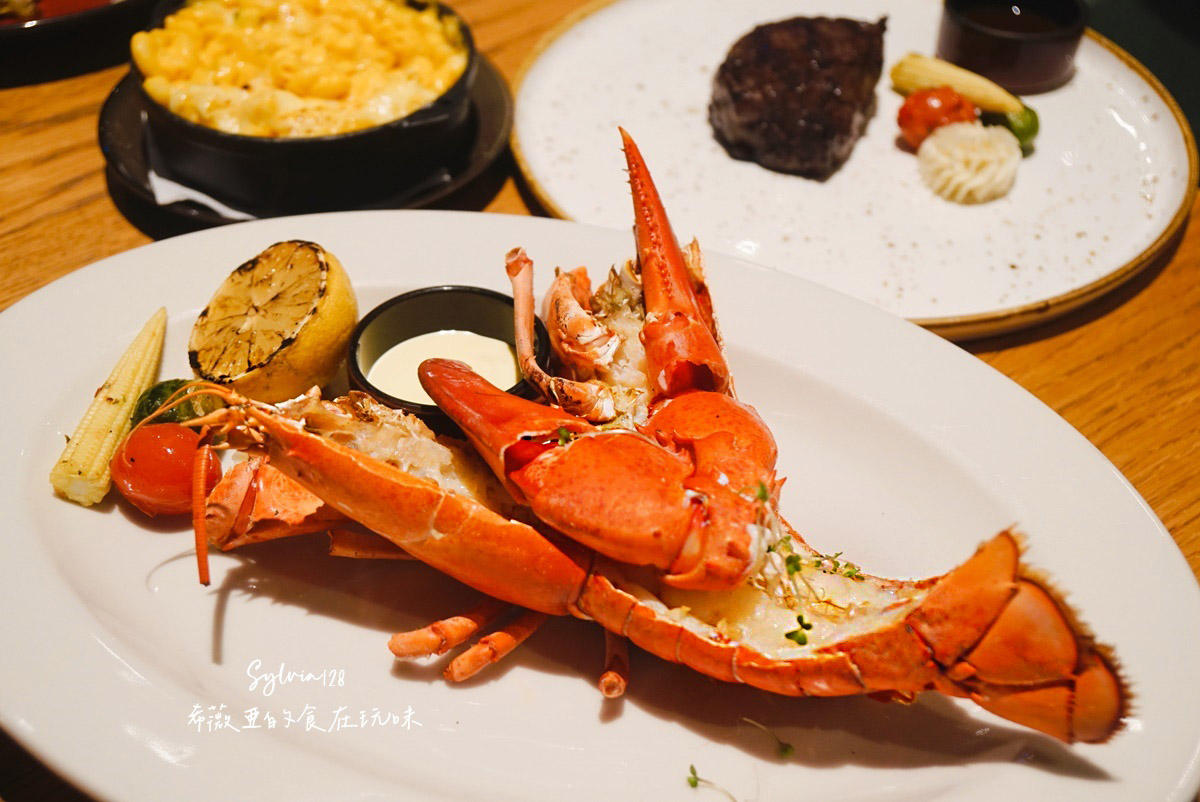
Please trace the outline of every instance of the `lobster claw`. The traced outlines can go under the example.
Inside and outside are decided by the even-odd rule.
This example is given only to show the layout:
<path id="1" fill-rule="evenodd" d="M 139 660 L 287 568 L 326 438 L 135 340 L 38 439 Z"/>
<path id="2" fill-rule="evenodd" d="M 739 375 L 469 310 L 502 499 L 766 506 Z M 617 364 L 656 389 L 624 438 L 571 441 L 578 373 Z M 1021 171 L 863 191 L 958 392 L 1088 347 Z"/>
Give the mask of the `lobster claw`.
<path id="1" fill-rule="evenodd" d="M 620 131 L 623 140 L 635 215 L 635 235 L 647 314 L 642 333 L 651 385 L 657 396 L 670 398 L 689 390 L 704 390 L 724 393 L 730 390 L 730 372 L 718 341 L 710 309 L 703 306 L 697 296 L 697 284 L 687 266 L 672 229 L 660 196 L 637 146 L 623 127 Z"/>
<path id="2" fill-rule="evenodd" d="M 444 412 L 459 425 L 509 491 L 545 523 L 608 557 L 637 565 L 652 565 L 665 571 L 664 581 L 679 588 L 711 590 L 734 588 L 762 565 L 769 535 L 763 525 L 767 503 L 776 500 L 775 445 L 769 429 L 753 409 L 736 401 L 694 244 L 687 254 L 679 248 L 659 195 L 636 144 L 622 128 L 634 204 L 639 273 L 646 314 L 640 329 L 653 412 L 637 429 L 598 431 L 587 420 L 611 420 L 611 397 L 592 394 L 592 383 L 542 376 L 532 363 L 532 263 L 522 249 L 515 249 L 506 256 L 506 271 L 513 282 L 518 350 L 526 376 L 557 409 L 507 396 L 459 363 L 428 360 L 418 369 L 422 385 Z M 594 333 L 591 318 L 578 309 L 569 315 L 559 309 L 565 340 L 594 350 L 597 340 L 616 347 L 616 337 L 609 329 Z M 583 277 L 560 275 L 557 284 L 562 304 L 577 300 L 575 283 Z M 569 333 L 568 321 L 588 329 L 587 336 Z M 605 363 L 589 351 L 589 363 Z"/>
<path id="3" fill-rule="evenodd" d="M 664 581 L 682 588 L 723 589 L 735 586 L 760 565 L 766 544 L 757 524 L 766 500 L 740 489 L 748 476 L 759 476 L 758 460 L 774 461 L 774 442 L 768 438 L 766 449 L 758 438 L 712 428 L 711 414 L 736 424 L 740 412 L 754 414 L 729 396 L 701 392 L 687 394 L 665 406 L 657 418 L 673 428 L 662 444 L 645 435 L 625 429 L 603 430 L 572 414 L 508 394 L 487 382 L 462 362 L 430 358 L 417 371 L 425 391 L 460 428 L 513 496 L 546 524 L 590 548 L 620 562 L 654 566 L 667 572 Z M 771 484 L 764 486 L 774 494 L 773 472 L 767 471 Z M 729 487 L 731 476 L 739 482 Z"/>
<path id="4" fill-rule="evenodd" d="M 520 487 L 512 482 L 509 475 L 515 466 L 524 465 L 550 447 L 556 439 L 590 430 L 591 426 L 586 420 L 558 408 L 542 405 L 507 393 L 478 376 L 464 363 L 446 359 L 429 359 L 418 367 L 418 379 L 434 401 L 462 430 L 475 449 L 519 503 L 528 503 Z"/>
<path id="5" fill-rule="evenodd" d="M 463 363 L 444 359 L 429 359 L 417 369 L 422 386 L 443 411 L 456 422 L 516 500 L 527 505 L 542 522 L 614 560 L 637 565 L 650 565 L 686 576 L 704 555 L 707 532 L 704 499 L 687 485 L 693 466 L 689 457 L 662 447 L 644 435 L 626 429 L 602 430 L 573 414 L 507 394 L 489 383 Z M 728 587 L 743 579 L 748 559 L 738 565 L 734 576 L 722 577 L 718 587 Z M 712 587 L 702 571 L 699 582 L 684 583 L 690 587 Z"/>

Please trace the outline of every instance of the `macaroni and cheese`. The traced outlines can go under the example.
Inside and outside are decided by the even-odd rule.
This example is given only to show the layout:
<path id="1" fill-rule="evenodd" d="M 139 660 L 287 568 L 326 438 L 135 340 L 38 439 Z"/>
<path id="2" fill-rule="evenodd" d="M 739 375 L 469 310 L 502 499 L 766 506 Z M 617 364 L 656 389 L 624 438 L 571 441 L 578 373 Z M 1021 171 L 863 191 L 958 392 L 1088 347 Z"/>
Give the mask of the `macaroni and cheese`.
<path id="1" fill-rule="evenodd" d="M 131 55 L 144 77 L 144 88 L 151 98 L 190 121 L 230 133 L 266 137 L 306 137 L 343 133 L 379 125 L 405 116 L 436 99 L 453 85 L 466 67 L 468 54 L 456 19 L 439 17 L 435 5 L 419 10 L 393 0 L 195 0 L 167 18 L 163 27 L 133 35 Z"/>

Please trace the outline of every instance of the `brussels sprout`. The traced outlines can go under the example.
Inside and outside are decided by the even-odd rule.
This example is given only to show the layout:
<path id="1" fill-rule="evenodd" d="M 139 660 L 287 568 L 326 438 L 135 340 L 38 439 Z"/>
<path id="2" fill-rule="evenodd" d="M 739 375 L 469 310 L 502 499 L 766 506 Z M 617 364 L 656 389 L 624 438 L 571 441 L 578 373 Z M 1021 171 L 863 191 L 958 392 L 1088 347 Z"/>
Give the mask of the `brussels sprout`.
<path id="1" fill-rule="evenodd" d="M 1027 106 L 1023 106 L 1019 111 L 1004 113 L 984 113 L 982 121 L 986 124 L 1002 125 L 1015 135 L 1021 147 L 1023 153 L 1027 155 L 1032 151 L 1033 142 L 1039 130 L 1039 121 L 1038 116 L 1034 110 Z"/>
<path id="2" fill-rule="evenodd" d="M 1036 112 L 1028 106 L 1023 106 L 1022 110 L 1015 112 L 1011 112 L 1005 115 L 1005 124 L 1017 138 L 1023 150 L 1027 152 L 1032 146 L 1033 141 L 1039 130 L 1039 121 Z"/>
<path id="3" fill-rule="evenodd" d="M 131 414 L 131 425 L 136 425 L 142 420 L 152 414 L 179 390 L 195 379 L 168 379 L 153 385 L 140 395 Z M 184 424 L 193 419 L 207 414 L 225 405 L 221 400 L 209 394 L 192 394 L 185 400 L 156 418 L 155 422 Z"/>

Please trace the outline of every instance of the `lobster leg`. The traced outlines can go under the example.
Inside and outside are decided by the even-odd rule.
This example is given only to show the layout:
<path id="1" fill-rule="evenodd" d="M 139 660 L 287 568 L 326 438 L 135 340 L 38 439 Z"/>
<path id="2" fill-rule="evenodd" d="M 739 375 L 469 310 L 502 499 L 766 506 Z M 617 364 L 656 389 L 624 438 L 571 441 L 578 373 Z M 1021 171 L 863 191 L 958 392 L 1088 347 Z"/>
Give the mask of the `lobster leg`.
<path id="1" fill-rule="evenodd" d="M 397 658 L 412 658 L 440 655 L 460 645 L 507 612 L 513 606 L 493 598 L 485 598 L 472 608 L 457 616 L 435 622 L 419 630 L 396 633 L 389 641 L 389 648 Z M 452 682 L 462 682 L 506 656 L 525 640 L 547 617 L 545 613 L 525 610 L 517 619 L 483 638 L 453 659 L 444 672 L 445 679 Z"/>
<path id="2" fill-rule="evenodd" d="M 628 685 L 629 679 L 629 664 L 627 643 L 626 639 L 606 629 L 605 634 L 605 667 L 598 684 L 603 695 L 607 698 L 614 699 L 623 695 Z"/>
<path id="3" fill-rule="evenodd" d="M 437 621 L 419 630 L 396 633 L 389 641 L 389 648 L 397 658 L 410 658 L 440 655 L 464 642 L 484 627 L 488 626 L 512 607 L 509 603 L 486 597 L 461 615 Z"/>
<path id="4" fill-rule="evenodd" d="M 435 622 L 421 629 L 397 633 L 389 640 L 389 650 L 398 658 L 405 659 L 441 655 L 462 644 L 512 609 L 512 605 L 490 598 L 485 598 L 462 614 Z M 448 681 L 459 682 L 469 678 L 508 654 L 544 622 L 546 614 L 525 610 L 516 620 L 488 635 L 458 656 L 447 667 L 443 675 Z M 606 646 L 605 670 L 599 681 L 599 688 L 606 699 L 622 696 L 628 682 L 628 659 L 625 639 L 604 629 Z"/>
<path id="5" fill-rule="evenodd" d="M 451 661 L 444 673 L 445 678 L 452 682 L 461 682 L 471 677 L 491 664 L 500 661 L 525 640 L 546 620 L 547 614 L 537 611 L 527 610 L 519 615 L 517 619 L 496 631 L 485 636 Z"/>

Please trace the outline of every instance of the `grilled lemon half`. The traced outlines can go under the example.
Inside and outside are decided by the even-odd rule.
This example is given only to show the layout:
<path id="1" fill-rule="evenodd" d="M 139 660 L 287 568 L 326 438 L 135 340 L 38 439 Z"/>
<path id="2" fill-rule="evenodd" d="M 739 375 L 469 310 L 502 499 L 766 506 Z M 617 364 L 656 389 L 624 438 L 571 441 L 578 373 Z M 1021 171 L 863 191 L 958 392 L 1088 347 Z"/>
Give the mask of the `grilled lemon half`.
<path id="1" fill-rule="evenodd" d="M 294 240 L 274 244 L 229 274 L 195 322 L 189 341 L 189 361 L 197 377 L 228 386 L 250 398 L 272 403 L 289 399 L 329 382 L 337 372 L 358 317 L 357 302 L 349 279 L 337 258 L 316 243 Z"/>

